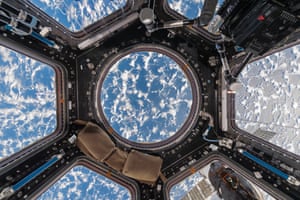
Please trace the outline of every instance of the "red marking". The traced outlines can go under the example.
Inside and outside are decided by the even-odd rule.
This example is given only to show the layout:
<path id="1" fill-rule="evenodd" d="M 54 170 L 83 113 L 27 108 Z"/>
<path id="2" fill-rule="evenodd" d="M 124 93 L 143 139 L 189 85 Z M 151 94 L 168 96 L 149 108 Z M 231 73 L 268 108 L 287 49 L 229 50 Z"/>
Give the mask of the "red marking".
<path id="1" fill-rule="evenodd" d="M 193 166 L 190 170 L 191 174 L 197 173 L 196 172 L 196 170 Z"/>
<path id="2" fill-rule="evenodd" d="M 262 21 L 266 20 L 264 19 L 266 18 L 262 15 L 260 15 L 257 19 L 257 20 Z"/>
<path id="3" fill-rule="evenodd" d="M 107 176 L 105 177 L 111 178 L 112 176 L 111 172 L 109 171 L 108 172 L 107 171 L 105 175 Z"/>

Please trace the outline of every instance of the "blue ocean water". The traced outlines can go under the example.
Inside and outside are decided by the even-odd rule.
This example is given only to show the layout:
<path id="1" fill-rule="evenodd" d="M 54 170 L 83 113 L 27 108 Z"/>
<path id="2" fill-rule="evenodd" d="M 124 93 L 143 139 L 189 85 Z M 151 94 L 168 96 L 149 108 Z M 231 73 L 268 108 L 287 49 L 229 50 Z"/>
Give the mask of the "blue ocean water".
<path id="1" fill-rule="evenodd" d="M 55 72 L 52 67 L 20 54 L 5 47 L 0 46 L 0 117 L 1 121 L 0 128 L 0 159 L 9 156 L 25 147 L 54 132 L 57 126 L 56 113 L 56 101 L 55 78 Z"/>
<path id="2" fill-rule="evenodd" d="M 107 200 L 126 200 L 131 199 L 131 195 L 128 189 L 97 173 L 83 166 L 77 166 L 73 168 L 62 177 L 44 193 L 39 197 L 39 200 L 61 200 L 68 199 L 77 200 L 88 199 L 92 200 L 96 199 Z"/>
<path id="3" fill-rule="evenodd" d="M 89 25 L 107 16 L 115 11 L 123 8 L 126 4 L 126 0 L 29 0 L 39 8 L 52 17 L 64 26 L 74 32 L 79 31 L 83 29 Z"/>

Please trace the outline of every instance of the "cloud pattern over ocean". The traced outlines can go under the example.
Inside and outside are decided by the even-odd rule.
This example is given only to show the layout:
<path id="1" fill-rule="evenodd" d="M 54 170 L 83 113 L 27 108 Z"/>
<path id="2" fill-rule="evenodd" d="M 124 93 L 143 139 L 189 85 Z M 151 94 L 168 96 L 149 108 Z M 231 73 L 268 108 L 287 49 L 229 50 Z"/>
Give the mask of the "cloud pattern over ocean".
<path id="1" fill-rule="evenodd" d="M 258 129 L 275 132 L 277 134 L 269 141 L 272 143 L 288 151 L 298 154 L 300 154 L 300 84 L 299 86 L 300 71 L 299 63 L 300 57 L 300 45 L 297 45 L 247 65 L 239 77 L 239 80 L 242 84 L 242 88 L 236 93 L 236 122 L 239 127 L 253 134 Z"/>
<path id="2" fill-rule="evenodd" d="M 57 182 L 53 185 L 44 193 L 39 197 L 39 200 L 63 200 L 68 199 L 77 200 L 88 199 L 92 200 L 96 199 L 107 200 L 127 200 L 131 199 L 131 195 L 128 189 L 101 175 L 83 166 L 77 166 L 73 168 L 66 174 Z"/>
<path id="3" fill-rule="evenodd" d="M 34 4 L 56 20 L 70 30 L 75 32 L 81 30 L 91 24 L 101 19 L 118 10 L 123 8 L 126 4 L 126 0 L 29 0 Z"/>
<path id="4" fill-rule="evenodd" d="M 122 58 L 115 64 L 110 69 L 103 83 L 101 91 L 101 102 L 103 110 L 108 121 L 114 130 L 123 137 L 135 142 L 156 142 L 164 140 L 172 136 L 179 130 L 186 120 L 189 115 L 192 103 L 192 92 L 190 84 L 185 75 L 177 63 L 170 58 L 162 54 L 154 52 L 136 52 L 128 55 Z"/>
<path id="5" fill-rule="evenodd" d="M 0 159 L 11 155 L 40 139 L 52 133 L 56 128 L 56 104 L 55 81 L 55 71 L 49 66 L 4 47 L 0 45 L 0 117 L 1 121 L 0 128 Z"/>

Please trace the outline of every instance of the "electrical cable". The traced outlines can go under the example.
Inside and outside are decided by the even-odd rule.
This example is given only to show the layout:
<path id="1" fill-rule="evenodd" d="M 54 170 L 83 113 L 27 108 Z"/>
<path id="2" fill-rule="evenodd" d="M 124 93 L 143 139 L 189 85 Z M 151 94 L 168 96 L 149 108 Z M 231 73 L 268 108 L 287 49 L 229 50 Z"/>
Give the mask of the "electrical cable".
<path id="1" fill-rule="evenodd" d="M 219 141 L 220 140 L 210 139 L 209 139 L 205 136 L 207 136 L 212 127 L 210 126 L 208 126 L 208 127 L 202 135 L 204 140 L 208 142 L 218 143 Z"/>

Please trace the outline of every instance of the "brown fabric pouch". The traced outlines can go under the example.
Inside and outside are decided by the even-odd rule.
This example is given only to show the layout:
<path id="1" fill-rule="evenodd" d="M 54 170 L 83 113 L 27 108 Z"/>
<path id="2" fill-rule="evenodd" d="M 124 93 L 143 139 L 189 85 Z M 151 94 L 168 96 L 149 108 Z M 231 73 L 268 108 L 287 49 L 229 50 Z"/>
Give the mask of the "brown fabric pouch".
<path id="1" fill-rule="evenodd" d="M 126 176 L 130 177 L 139 181 L 147 184 L 154 185 L 159 176 L 163 160 L 160 157 L 147 154 L 138 151 L 132 150 L 129 154 L 114 146 L 115 145 L 106 132 L 97 125 L 92 123 L 88 122 L 84 128 L 78 133 L 77 140 L 77 145 L 83 153 L 99 162 L 103 162 L 112 168 L 122 173 Z"/>
<path id="2" fill-rule="evenodd" d="M 129 154 L 123 169 L 123 174 L 127 176 L 135 179 L 147 184 L 155 184 L 155 183 L 159 176 L 163 160 L 160 157 L 142 153 L 134 150 L 132 150 Z"/>
<path id="3" fill-rule="evenodd" d="M 87 155 L 98 161 L 103 162 L 103 160 L 109 156 L 115 148 L 115 145 L 104 130 L 103 130 L 98 126 L 92 123 L 88 122 L 84 128 L 80 131 L 77 137 L 77 146 Z"/>

